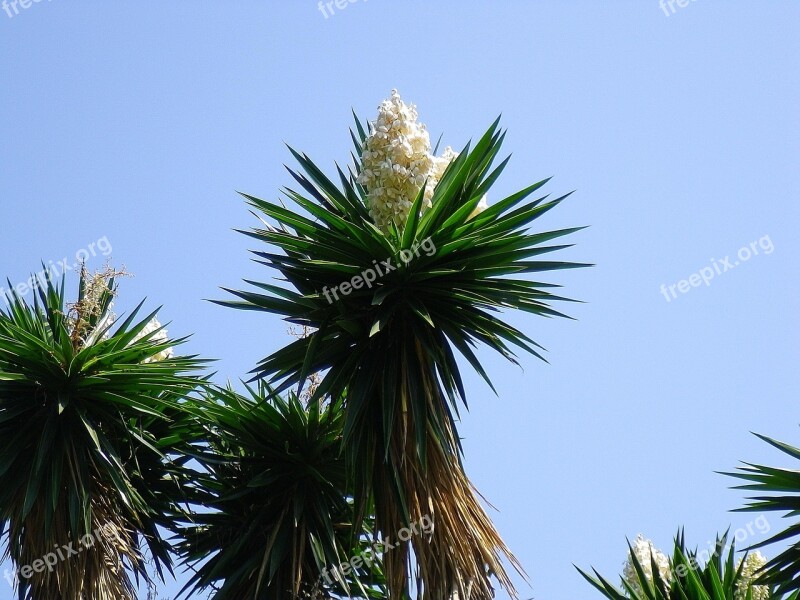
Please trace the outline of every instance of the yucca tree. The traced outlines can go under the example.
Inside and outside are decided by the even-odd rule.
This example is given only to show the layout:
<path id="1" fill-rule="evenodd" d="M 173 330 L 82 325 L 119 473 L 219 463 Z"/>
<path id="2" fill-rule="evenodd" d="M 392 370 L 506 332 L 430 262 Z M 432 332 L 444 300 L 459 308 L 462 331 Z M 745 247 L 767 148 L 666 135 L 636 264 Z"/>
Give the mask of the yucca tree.
<path id="1" fill-rule="evenodd" d="M 184 541 L 178 546 L 194 573 L 184 590 L 215 588 L 210 597 L 214 600 L 286 600 L 292 598 L 331 598 L 339 594 L 355 598 L 384 598 L 379 556 L 366 546 L 367 539 L 353 531 L 353 509 L 341 447 L 344 420 L 339 405 L 315 402 L 307 405 L 294 394 L 279 396 L 262 383 L 240 394 L 229 388 L 215 390 L 206 399 L 200 423 L 205 430 L 204 443 L 197 444 L 193 452 L 200 468 L 189 493 L 198 510 L 181 532 Z M 345 574 L 338 567 L 356 556 L 366 557 L 367 561 Z"/>
<path id="2" fill-rule="evenodd" d="M 750 554 L 737 561 L 733 542 L 725 557 L 724 552 L 727 542 L 727 533 L 716 538 L 714 549 L 703 558 L 699 552 L 686 549 L 683 532 L 679 531 L 675 539 L 673 552 L 671 560 L 654 548 L 650 542 L 640 538 L 632 545 L 628 543 L 629 553 L 625 571 L 620 578 L 621 586 L 617 586 L 594 570 L 593 576 L 578 568 L 582 576 L 609 600 L 780 600 L 783 595 L 767 586 L 757 585 L 756 574 L 765 561 L 760 555 Z M 789 595 L 785 600 L 797 600 L 798 593 Z"/>
<path id="3" fill-rule="evenodd" d="M 76 303 L 67 304 L 63 278 L 59 286 L 47 277 L 40 281 L 32 303 L 13 293 L 6 309 L 0 311 L 0 521 L 7 540 L 6 553 L 21 570 L 18 598 L 37 600 L 102 600 L 135 598 L 131 576 L 147 578 L 144 561 L 146 551 L 152 558 L 159 574 L 170 567 L 170 544 L 162 538 L 160 527 L 173 525 L 175 516 L 180 513 L 181 487 L 185 471 L 174 457 L 194 427 L 184 410 L 190 396 L 202 381 L 197 376 L 203 362 L 193 357 L 172 357 L 172 349 L 185 339 L 169 339 L 155 320 L 156 312 L 139 319 L 141 303 L 126 319 L 115 321 L 110 309 L 116 292 L 113 270 L 90 276 L 82 271 Z"/>
<path id="4" fill-rule="evenodd" d="M 539 344 L 500 318 L 499 310 L 517 309 L 543 316 L 564 316 L 550 305 L 565 298 L 553 294 L 554 285 L 532 280 L 528 275 L 586 265 L 538 258 L 567 246 L 546 244 L 580 228 L 531 233 L 528 227 L 567 197 L 528 199 L 548 181 L 542 180 L 486 208 L 485 196 L 508 162 L 492 167 L 505 136 L 496 121 L 475 145 L 447 158 L 413 157 L 421 129 L 413 140 L 401 133 L 393 140 L 413 158 L 391 168 L 397 187 L 418 187 L 413 196 L 368 185 L 378 140 L 394 127 L 374 124 L 365 129 L 356 118 L 354 167 L 347 174 L 338 167 L 339 185 L 335 184 L 305 155 L 292 150 L 304 173 L 289 171 L 302 190 L 283 190 L 293 207 L 244 195 L 264 225 L 246 233 L 265 245 L 254 252 L 260 262 L 278 273 L 283 285 L 249 281 L 258 291 L 230 291 L 240 299 L 220 303 L 230 307 L 280 314 L 291 323 L 310 328 L 313 333 L 282 348 L 261 361 L 253 374 L 274 381 L 279 391 L 303 384 L 310 372 L 325 374 L 315 396 L 345 397 L 344 449 L 360 518 L 374 502 L 377 533 L 388 536 L 426 515 L 434 520 L 434 533 L 428 540 L 416 536 L 386 556 L 384 566 L 391 596 L 401 598 L 413 574 L 419 579 L 421 599 L 442 600 L 457 592 L 462 600 L 493 597 L 492 576 L 514 595 L 515 591 L 502 562 L 505 558 L 522 571 L 486 514 L 461 465 L 461 450 L 456 424 L 459 406 L 467 397 L 455 353 L 460 353 L 490 385 L 489 377 L 472 349 L 483 344 L 516 363 L 513 347 L 541 357 Z M 449 162 L 435 180 L 422 181 L 419 164 Z M 410 122 L 402 126 L 407 133 L 416 125 Z M 407 109 L 393 97 L 394 106 Z"/>
<path id="5" fill-rule="evenodd" d="M 786 528 L 760 543 L 752 547 L 756 548 L 793 539 L 789 547 L 768 562 L 760 581 L 776 586 L 782 592 L 800 591 L 800 539 L 800 523 L 797 519 L 800 514 L 800 469 L 773 467 L 745 462 L 736 472 L 726 474 L 748 482 L 735 488 L 758 493 L 747 499 L 751 501 L 744 507 L 736 510 L 743 512 L 752 512 L 777 511 L 794 520 Z M 795 460 L 800 460 L 800 449 L 768 437 L 756 434 L 761 439 Z"/>

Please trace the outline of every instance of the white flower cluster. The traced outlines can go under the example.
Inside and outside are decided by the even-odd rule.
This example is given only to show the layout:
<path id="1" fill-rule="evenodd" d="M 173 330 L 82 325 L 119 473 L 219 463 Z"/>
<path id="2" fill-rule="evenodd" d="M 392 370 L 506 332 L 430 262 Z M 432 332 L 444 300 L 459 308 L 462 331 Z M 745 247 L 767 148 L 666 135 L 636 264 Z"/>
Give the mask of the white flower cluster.
<path id="1" fill-rule="evenodd" d="M 80 346 L 88 346 L 94 344 L 103 334 L 101 339 L 107 339 L 109 335 L 107 329 L 114 321 L 115 317 L 112 311 L 113 301 L 109 304 L 104 313 L 102 303 L 105 295 L 109 294 L 113 297 L 113 292 L 109 287 L 109 281 L 117 273 L 109 268 L 90 275 L 83 264 L 81 272 L 84 283 L 83 292 L 83 298 L 72 304 L 68 304 L 67 320 L 67 326 L 70 330 L 73 343 Z M 95 319 L 95 326 L 89 325 Z"/>
<path id="2" fill-rule="evenodd" d="M 752 585 L 752 581 L 757 578 L 756 572 L 766 565 L 767 560 L 760 552 L 757 551 L 747 554 L 742 569 L 741 579 L 737 582 L 734 596 L 736 600 L 746 600 L 748 587 L 752 592 L 752 596 L 753 600 L 767 600 L 770 596 L 769 587 L 762 585 Z M 740 559 L 737 568 L 743 563 Z"/>
<path id="3" fill-rule="evenodd" d="M 431 207 L 434 189 L 448 166 L 458 155 L 448 146 L 440 157 L 432 155 L 429 134 L 424 124 L 417 122 L 418 113 L 415 106 L 404 104 L 397 90 L 393 90 L 390 98 L 381 103 L 377 120 L 373 124 L 361 150 L 362 170 L 357 181 L 366 188 L 369 213 L 378 228 L 387 232 L 392 222 L 401 230 L 406 222 L 413 203 L 422 187 L 426 184 L 422 208 L 423 212 Z M 484 198 L 474 214 L 478 213 L 487 206 Z"/>
<path id="4" fill-rule="evenodd" d="M 362 149 L 362 170 L 357 181 L 367 189 L 369 214 L 380 229 L 387 230 L 392 221 L 399 229 L 404 225 L 413 202 L 422 186 L 428 181 L 426 192 L 425 209 L 430 206 L 428 189 L 433 187 L 432 175 L 439 170 L 439 161 L 432 156 L 429 134 L 423 124 L 417 122 L 417 113 L 415 105 L 406 105 L 401 99 L 397 90 L 393 90 L 390 98 L 381 103 L 377 120 L 373 124 Z"/>
<path id="5" fill-rule="evenodd" d="M 68 324 L 72 331 L 72 336 L 81 345 L 85 347 L 107 340 L 110 336 L 110 329 L 116 321 L 117 317 L 112 311 L 113 301 L 106 307 L 104 312 L 101 303 L 106 294 L 110 294 L 113 299 L 114 291 L 109 287 L 110 281 L 116 276 L 127 274 L 123 271 L 116 271 L 107 266 L 105 270 L 89 275 L 84 268 L 82 272 L 85 283 L 83 298 L 79 301 L 71 305 L 68 317 Z M 160 344 L 169 340 L 167 332 L 154 316 L 134 338 L 131 343 L 135 343 L 151 333 L 157 332 L 149 340 L 155 344 Z M 174 357 L 174 350 L 170 347 L 143 361 L 145 363 L 156 362 Z M 97 318 L 96 322 L 92 327 L 90 323 L 91 318 Z"/>
<path id="6" fill-rule="evenodd" d="M 481 213 L 488 208 L 487 194 L 484 194 L 475 208 L 471 214 L 469 215 L 468 220 L 473 218 Z"/>
<path id="7" fill-rule="evenodd" d="M 663 553 L 654 547 L 652 541 L 639 534 L 632 546 L 633 554 L 641 566 L 648 581 L 653 582 L 652 562 L 651 557 L 655 562 L 660 577 L 668 586 L 672 580 L 672 572 L 668 557 Z M 635 569 L 632 562 L 632 557 L 630 552 L 622 574 L 626 582 L 635 590 L 641 593 L 642 589 Z"/>
<path id="8" fill-rule="evenodd" d="M 136 335 L 132 343 L 139 341 L 144 337 L 160 329 L 157 333 L 151 337 L 149 341 L 154 344 L 161 344 L 169 340 L 166 329 L 161 329 L 162 325 L 154 316 L 145 326 L 143 330 Z M 157 354 L 142 361 L 145 363 L 156 362 L 174 357 L 174 350 L 170 347 L 163 350 Z"/>
<path id="9" fill-rule="evenodd" d="M 450 146 L 447 146 L 441 157 L 432 157 L 433 163 L 432 171 L 430 175 L 431 179 L 436 183 L 443 177 L 445 171 L 452 161 L 456 159 L 459 155 L 459 153 L 454 151 Z M 432 195 L 434 186 L 430 188 L 430 191 L 426 190 L 426 200 L 428 200 Z"/>

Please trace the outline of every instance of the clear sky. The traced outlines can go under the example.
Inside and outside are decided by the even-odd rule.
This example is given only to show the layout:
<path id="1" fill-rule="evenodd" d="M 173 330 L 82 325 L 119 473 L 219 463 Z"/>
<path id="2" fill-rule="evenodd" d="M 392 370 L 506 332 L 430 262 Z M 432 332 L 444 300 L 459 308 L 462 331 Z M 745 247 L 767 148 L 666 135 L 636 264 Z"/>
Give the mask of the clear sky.
<path id="1" fill-rule="evenodd" d="M 665 550 L 682 524 L 691 543 L 704 546 L 716 531 L 741 528 L 758 515 L 730 514 L 744 499 L 717 470 L 731 470 L 741 460 L 786 463 L 748 432 L 756 431 L 798 444 L 798 291 L 800 173 L 800 2 L 785 0 L 698 0 L 661 8 L 657 0 L 487 2 L 358 0 L 323 13 L 315 1 L 139 2 L 28 0 L 0 16 L 0 276 L 21 283 L 42 261 L 55 263 L 95 244 L 89 266 L 102 267 L 104 249 L 136 276 L 123 282 L 120 303 L 127 307 L 146 296 L 175 335 L 194 334 L 187 350 L 218 359 L 218 380 L 237 379 L 286 341 L 284 324 L 276 317 L 224 309 L 205 300 L 225 297 L 219 286 L 237 286 L 242 278 L 269 276 L 249 259 L 250 240 L 232 230 L 256 224 L 235 190 L 273 199 L 290 180 L 281 165 L 291 160 L 283 144 L 289 142 L 326 167 L 348 159 L 350 108 L 369 118 L 393 87 L 415 104 L 434 136 L 457 148 L 479 134 L 502 112 L 512 162 L 492 193 L 494 199 L 551 175 L 548 192 L 578 191 L 539 225 L 548 228 L 590 225 L 561 256 L 598 265 L 550 277 L 585 304 L 568 306 L 576 322 L 511 315 L 512 321 L 549 349 L 550 365 L 524 356 L 521 369 L 484 350 L 480 355 L 498 387 L 498 398 L 474 375 L 467 378 L 472 408 L 461 424 L 469 474 L 496 508 L 495 523 L 530 574 L 532 589 L 521 583 L 522 598 L 547 600 L 599 597 L 573 568 L 572 563 L 615 577 L 625 559 L 625 539 L 642 532 Z M 0 600 L 11 599 L 11 589 L 0 579 Z M 161 595 L 171 597 L 179 586 L 168 582 Z M 781 519 L 767 517 L 774 532 Z"/>

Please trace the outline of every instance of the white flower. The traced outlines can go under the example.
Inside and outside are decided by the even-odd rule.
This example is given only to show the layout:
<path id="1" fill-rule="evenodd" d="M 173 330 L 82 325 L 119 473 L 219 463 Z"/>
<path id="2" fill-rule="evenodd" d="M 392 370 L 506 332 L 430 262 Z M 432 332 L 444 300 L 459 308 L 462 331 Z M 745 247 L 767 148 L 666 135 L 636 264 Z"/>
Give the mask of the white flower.
<path id="1" fill-rule="evenodd" d="M 640 564 L 643 571 L 648 581 L 653 582 L 652 562 L 651 557 L 655 561 L 660 578 L 668 585 L 672 582 L 672 573 L 668 557 L 663 553 L 654 547 L 652 541 L 639 534 L 632 545 L 632 553 Z M 629 553 L 628 559 L 624 567 L 623 576 L 626 582 L 636 591 L 643 592 L 635 569 L 631 559 L 631 553 Z"/>
<path id="2" fill-rule="evenodd" d="M 106 339 L 110 336 L 106 330 L 113 324 L 115 317 L 111 310 L 113 302 L 104 307 L 104 302 L 108 296 L 113 297 L 114 293 L 109 284 L 112 278 L 119 273 L 109 268 L 89 275 L 84 265 L 81 265 L 81 275 L 83 283 L 83 295 L 81 299 L 74 303 L 68 305 L 67 322 L 74 343 L 84 347 L 94 344 L 100 339 Z M 96 321 L 94 325 L 91 325 L 92 321 Z"/>
<path id="3" fill-rule="evenodd" d="M 110 329 L 116 321 L 116 315 L 111 310 L 113 303 L 109 305 L 109 306 L 107 311 L 100 319 L 86 338 L 84 343 L 86 347 L 92 345 L 100 341 L 106 341 L 110 336 Z"/>
<path id="4" fill-rule="evenodd" d="M 167 332 L 162 326 L 155 316 L 145 326 L 134 338 L 131 343 L 135 343 L 150 334 L 157 331 L 149 340 L 152 344 L 161 344 L 169 340 Z M 174 354 L 173 349 L 170 347 L 163 350 L 157 354 L 149 358 L 143 360 L 143 363 L 147 363 L 159 361 L 172 358 Z"/>
<path id="5" fill-rule="evenodd" d="M 422 212 L 432 207 L 433 190 L 449 164 L 458 155 L 451 148 L 447 147 L 441 157 L 432 156 L 429 135 L 424 124 L 418 122 L 416 106 L 403 103 L 397 90 L 393 90 L 390 98 L 381 103 L 377 120 L 373 123 L 362 149 L 362 169 L 357 181 L 366 188 L 369 214 L 378 228 L 388 231 L 392 222 L 401 230 L 406 222 L 412 205 L 423 185 L 427 184 L 424 194 Z"/>
<path id="6" fill-rule="evenodd" d="M 445 171 L 452 161 L 459 156 L 459 153 L 454 151 L 450 146 L 447 146 L 441 156 L 432 158 L 433 163 L 430 177 L 437 183 L 443 176 Z M 431 188 L 431 196 L 433 192 L 433 188 Z"/>
<path id="7" fill-rule="evenodd" d="M 752 581 L 757 578 L 756 572 L 766 565 L 767 560 L 760 552 L 756 551 L 747 554 L 742 568 L 741 579 L 737 582 L 734 596 L 736 600 L 745 600 L 748 588 L 752 590 L 752 596 L 753 600 L 767 600 L 770 596 L 768 586 L 760 585 L 752 585 Z M 737 565 L 737 569 L 742 563 L 741 559 Z"/>
<path id="8" fill-rule="evenodd" d="M 484 194 L 475 208 L 469 216 L 467 220 L 470 220 L 478 215 L 488 208 L 487 195 Z"/>

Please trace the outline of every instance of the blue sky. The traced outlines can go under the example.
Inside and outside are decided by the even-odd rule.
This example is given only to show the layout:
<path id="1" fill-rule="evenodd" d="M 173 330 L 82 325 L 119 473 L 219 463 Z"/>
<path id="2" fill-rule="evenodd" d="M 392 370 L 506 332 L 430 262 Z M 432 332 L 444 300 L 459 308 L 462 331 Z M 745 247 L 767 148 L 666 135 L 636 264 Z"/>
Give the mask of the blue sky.
<path id="1" fill-rule="evenodd" d="M 446 144 L 461 146 L 502 114 L 512 161 L 491 195 L 496 199 L 550 175 L 550 193 L 577 192 L 540 224 L 547 228 L 589 225 L 562 256 L 598 266 L 551 277 L 584 304 L 568 307 L 576 322 L 511 315 L 510 320 L 548 348 L 549 365 L 525 356 L 520 369 L 485 351 L 479 354 L 497 385 L 497 397 L 475 375 L 467 378 L 472 403 L 461 424 L 468 472 L 496 509 L 496 524 L 529 573 L 533 588 L 521 584 L 522 599 L 598 598 L 573 568 L 572 563 L 615 577 L 625 557 L 625 539 L 642 532 L 666 549 L 681 524 L 691 542 L 704 547 L 718 530 L 743 528 L 758 515 L 730 514 L 744 499 L 717 470 L 733 469 L 739 460 L 782 463 L 750 430 L 798 443 L 798 364 L 800 145 L 800 3 L 788 1 L 696 0 L 662 11 L 657 0 L 488 2 L 359 0 L 324 16 L 314 0 L 283 2 L 116 2 L 47 0 L 0 15 L 0 228 L 0 276 L 21 283 L 40 263 L 73 258 L 81 249 L 112 247 L 113 262 L 136 275 L 123 283 L 120 303 L 129 306 L 146 296 L 175 335 L 194 333 L 187 350 L 218 359 L 218 380 L 237 379 L 287 339 L 280 319 L 221 308 L 205 300 L 225 297 L 219 286 L 237 286 L 242 278 L 268 276 L 247 255 L 252 242 L 232 229 L 254 225 L 236 189 L 273 200 L 288 181 L 286 141 L 326 166 L 348 159 L 350 108 L 369 118 L 393 87 L 418 106 L 421 120 Z M 709 285 L 687 283 L 711 269 Z M 97 251 L 88 266 L 102 267 L 104 253 Z M 0 600 L 11 598 L 11 590 L 0 580 Z M 168 582 L 161 595 L 171 597 L 179 586 Z M 779 516 L 769 515 L 771 531 L 781 526 Z"/>

